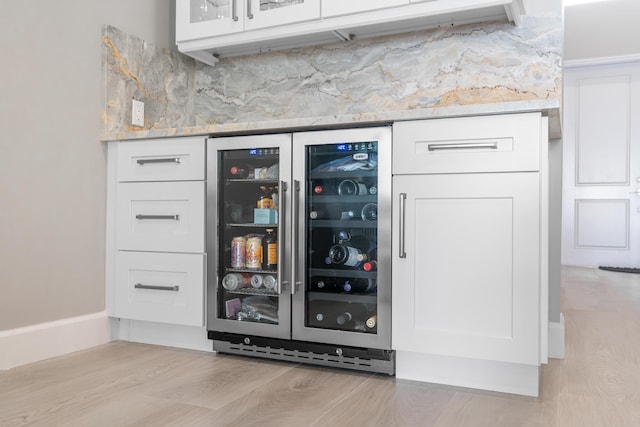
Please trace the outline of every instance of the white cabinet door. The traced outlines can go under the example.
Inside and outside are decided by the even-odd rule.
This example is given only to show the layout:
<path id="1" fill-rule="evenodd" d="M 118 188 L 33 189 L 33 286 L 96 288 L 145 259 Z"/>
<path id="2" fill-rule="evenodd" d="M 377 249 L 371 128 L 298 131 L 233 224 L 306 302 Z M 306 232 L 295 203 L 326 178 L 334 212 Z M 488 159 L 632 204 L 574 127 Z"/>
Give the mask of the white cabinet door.
<path id="1" fill-rule="evenodd" d="M 501 174 L 464 174 L 397 176 L 393 178 L 394 222 L 392 231 L 394 238 L 392 274 L 393 349 L 404 351 L 525 364 L 539 364 L 540 292 L 540 175 L 536 172 Z"/>
<path id="2" fill-rule="evenodd" d="M 244 31 L 313 20 L 320 18 L 320 0 L 180 0 L 176 0 L 176 41 L 179 42 L 232 34 Z"/>
<path id="3" fill-rule="evenodd" d="M 276 26 L 281 25 L 308 21 L 320 18 L 320 0 L 242 0 L 247 2 L 247 7 L 245 15 L 245 22 L 244 26 L 245 30 L 249 30 Z"/>
<path id="4" fill-rule="evenodd" d="M 213 36 L 231 34 L 243 31 L 244 29 L 245 4 L 245 0 L 176 0 L 176 42 L 205 38 Z"/>
<path id="5" fill-rule="evenodd" d="M 340 0 L 322 0 L 322 17 L 328 17 L 365 12 L 380 9 L 405 5 L 409 5 L 409 0 L 352 0 L 348 1 Z"/>

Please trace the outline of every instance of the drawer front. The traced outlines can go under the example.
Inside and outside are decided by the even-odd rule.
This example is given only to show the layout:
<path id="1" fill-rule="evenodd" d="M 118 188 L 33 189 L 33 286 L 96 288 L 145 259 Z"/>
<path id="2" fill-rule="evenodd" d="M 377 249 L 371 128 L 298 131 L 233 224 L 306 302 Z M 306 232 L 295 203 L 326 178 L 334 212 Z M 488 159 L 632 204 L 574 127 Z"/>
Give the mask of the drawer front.
<path id="1" fill-rule="evenodd" d="M 116 255 L 115 317 L 138 320 L 197 326 L 204 326 L 204 254 L 174 254 L 118 251 Z"/>
<path id="2" fill-rule="evenodd" d="M 520 114 L 413 121 L 395 123 L 393 127 L 393 175 L 445 173 L 538 171 L 540 167 L 540 145 L 542 118 L 539 113 Z"/>
<path id="3" fill-rule="evenodd" d="M 119 183 L 117 191 L 116 234 L 116 244 L 118 250 L 135 250 L 161 252 L 181 252 L 204 253 L 204 212 L 205 184 L 201 181 L 194 182 Z"/>
<path id="4" fill-rule="evenodd" d="M 205 138 L 201 137 L 194 138 L 180 138 L 156 140 L 132 141 L 119 142 L 117 157 L 117 173 L 118 181 L 171 181 L 194 180 L 204 180 L 205 174 Z"/>

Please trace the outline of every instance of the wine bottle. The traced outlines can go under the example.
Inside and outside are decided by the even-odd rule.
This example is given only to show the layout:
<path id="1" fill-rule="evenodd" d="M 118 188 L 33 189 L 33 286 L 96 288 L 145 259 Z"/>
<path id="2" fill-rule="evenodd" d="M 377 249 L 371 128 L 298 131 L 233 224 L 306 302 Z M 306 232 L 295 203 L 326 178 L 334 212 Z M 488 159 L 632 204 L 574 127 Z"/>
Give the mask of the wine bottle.
<path id="1" fill-rule="evenodd" d="M 338 184 L 338 194 L 342 196 L 349 196 L 366 195 L 368 192 L 367 186 L 360 182 L 350 179 L 345 179 Z"/>
<path id="2" fill-rule="evenodd" d="M 347 243 L 339 243 L 332 246 L 329 250 L 328 260 L 333 264 L 346 266 L 349 267 L 358 267 L 363 263 L 358 260 L 358 255 L 362 255 L 362 251 L 359 248 L 352 246 Z"/>
<path id="3" fill-rule="evenodd" d="M 354 218 L 355 216 L 355 212 L 352 210 L 348 210 L 346 211 L 342 211 L 341 213 L 340 220 L 350 220 Z"/>
<path id="4" fill-rule="evenodd" d="M 348 233 L 340 233 L 339 238 L 337 243 L 330 247 L 328 256 L 326 260 L 326 264 L 332 264 L 354 268 L 360 268 L 364 262 L 368 261 L 372 257 L 368 254 L 375 250 L 375 246 L 366 236 L 358 235 L 352 236 Z"/>
<path id="5" fill-rule="evenodd" d="M 378 270 L 377 269 L 377 261 L 375 260 L 372 260 L 364 262 L 362 266 L 363 270 L 369 272 Z"/>
<path id="6" fill-rule="evenodd" d="M 343 292 L 343 279 L 333 277 L 315 276 L 311 278 L 310 291 L 333 292 Z"/>
<path id="7" fill-rule="evenodd" d="M 230 167 L 229 171 L 232 177 L 232 178 L 239 179 L 244 179 L 248 178 L 253 175 L 253 168 L 247 165 L 239 164 L 241 165 L 234 165 Z"/>
<path id="8" fill-rule="evenodd" d="M 368 203 L 363 206 L 363 207 L 361 211 L 361 216 L 362 220 L 369 221 L 373 221 L 377 220 L 377 204 L 375 203 Z"/>
<path id="9" fill-rule="evenodd" d="M 272 270 L 277 268 L 278 262 L 278 244 L 277 239 L 272 229 L 266 229 L 266 233 L 267 233 L 263 239 L 263 268 L 266 270 Z"/>
<path id="10" fill-rule="evenodd" d="M 367 319 L 365 323 L 366 327 L 370 329 L 374 329 L 376 327 L 377 323 L 377 315 L 373 315 Z"/>
<path id="11" fill-rule="evenodd" d="M 313 220 L 320 219 L 326 219 L 327 217 L 327 213 L 326 211 L 317 209 L 318 210 L 314 210 L 310 211 L 309 216 L 309 218 Z"/>
<path id="12" fill-rule="evenodd" d="M 362 327 L 370 315 L 365 305 L 361 304 L 348 303 L 343 306 L 343 311 L 335 317 L 335 323 L 343 329 L 365 329 Z"/>
<path id="13" fill-rule="evenodd" d="M 377 283 L 375 279 L 354 278 L 345 280 L 343 285 L 343 289 L 345 292 L 362 293 L 369 293 L 377 288 Z"/>

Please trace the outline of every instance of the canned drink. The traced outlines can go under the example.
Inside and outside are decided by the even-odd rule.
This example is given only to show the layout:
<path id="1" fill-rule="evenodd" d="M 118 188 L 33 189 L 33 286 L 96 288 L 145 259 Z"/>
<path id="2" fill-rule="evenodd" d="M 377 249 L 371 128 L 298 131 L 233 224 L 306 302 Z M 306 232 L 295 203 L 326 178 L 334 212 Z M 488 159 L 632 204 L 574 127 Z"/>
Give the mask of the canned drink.
<path id="1" fill-rule="evenodd" d="M 263 276 L 259 274 L 255 274 L 251 276 L 251 286 L 254 288 L 261 288 L 263 285 Z"/>
<path id="2" fill-rule="evenodd" d="M 231 251 L 231 268 L 246 268 L 246 238 L 242 236 L 232 238 Z"/>
<path id="3" fill-rule="evenodd" d="M 235 273 L 229 273 L 223 277 L 222 282 L 222 286 L 227 290 L 231 291 L 249 286 L 250 279 L 249 275 L 245 274 Z"/>
<path id="4" fill-rule="evenodd" d="M 261 269 L 263 261 L 262 246 L 262 237 L 253 235 L 246 240 L 246 268 L 251 269 Z"/>
<path id="5" fill-rule="evenodd" d="M 274 290 L 276 286 L 277 282 L 277 280 L 275 276 L 271 275 L 265 275 L 263 279 L 263 285 L 266 289 L 270 290 Z"/>

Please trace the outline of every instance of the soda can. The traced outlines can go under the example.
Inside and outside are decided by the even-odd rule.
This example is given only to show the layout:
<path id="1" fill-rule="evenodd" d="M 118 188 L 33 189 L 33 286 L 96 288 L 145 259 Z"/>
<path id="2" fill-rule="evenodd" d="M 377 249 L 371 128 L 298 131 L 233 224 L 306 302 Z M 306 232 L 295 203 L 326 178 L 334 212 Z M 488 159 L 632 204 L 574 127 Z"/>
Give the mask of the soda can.
<path id="1" fill-rule="evenodd" d="M 265 275 L 263 279 L 263 285 L 266 289 L 270 290 L 274 290 L 277 284 L 277 280 L 275 276 L 271 275 Z"/>
<path id="2" fill-rule="evenodd" d="M 229 273 L 223 277 L 222 286 L 227 290 L 233 291 L 242 288 L 248 287 L 250 283 L 250 278 L 248 274 L 233 273 Z"/>
<path id="3" fill-rule="evenodd" d="M 250 280 L 252 288 L 261 288 L 263 285 L 263 276 L 259 274 L 255 274 L 251 276 L 251 280 Z"/>
<path id="4" fill-rule="evenodd" d="M 262 252 L 262 238 L 259 236 L 252 236 L 247 239 L 246 244 L 246 268 L 251 269 L 261 269 L 263 261 Z"/>
<path id="5" fill-rule="evenodd" d="M 231 251 L 231 268 L 246 268 L 246 238 L 242 236 L 232 238 Z"/>

